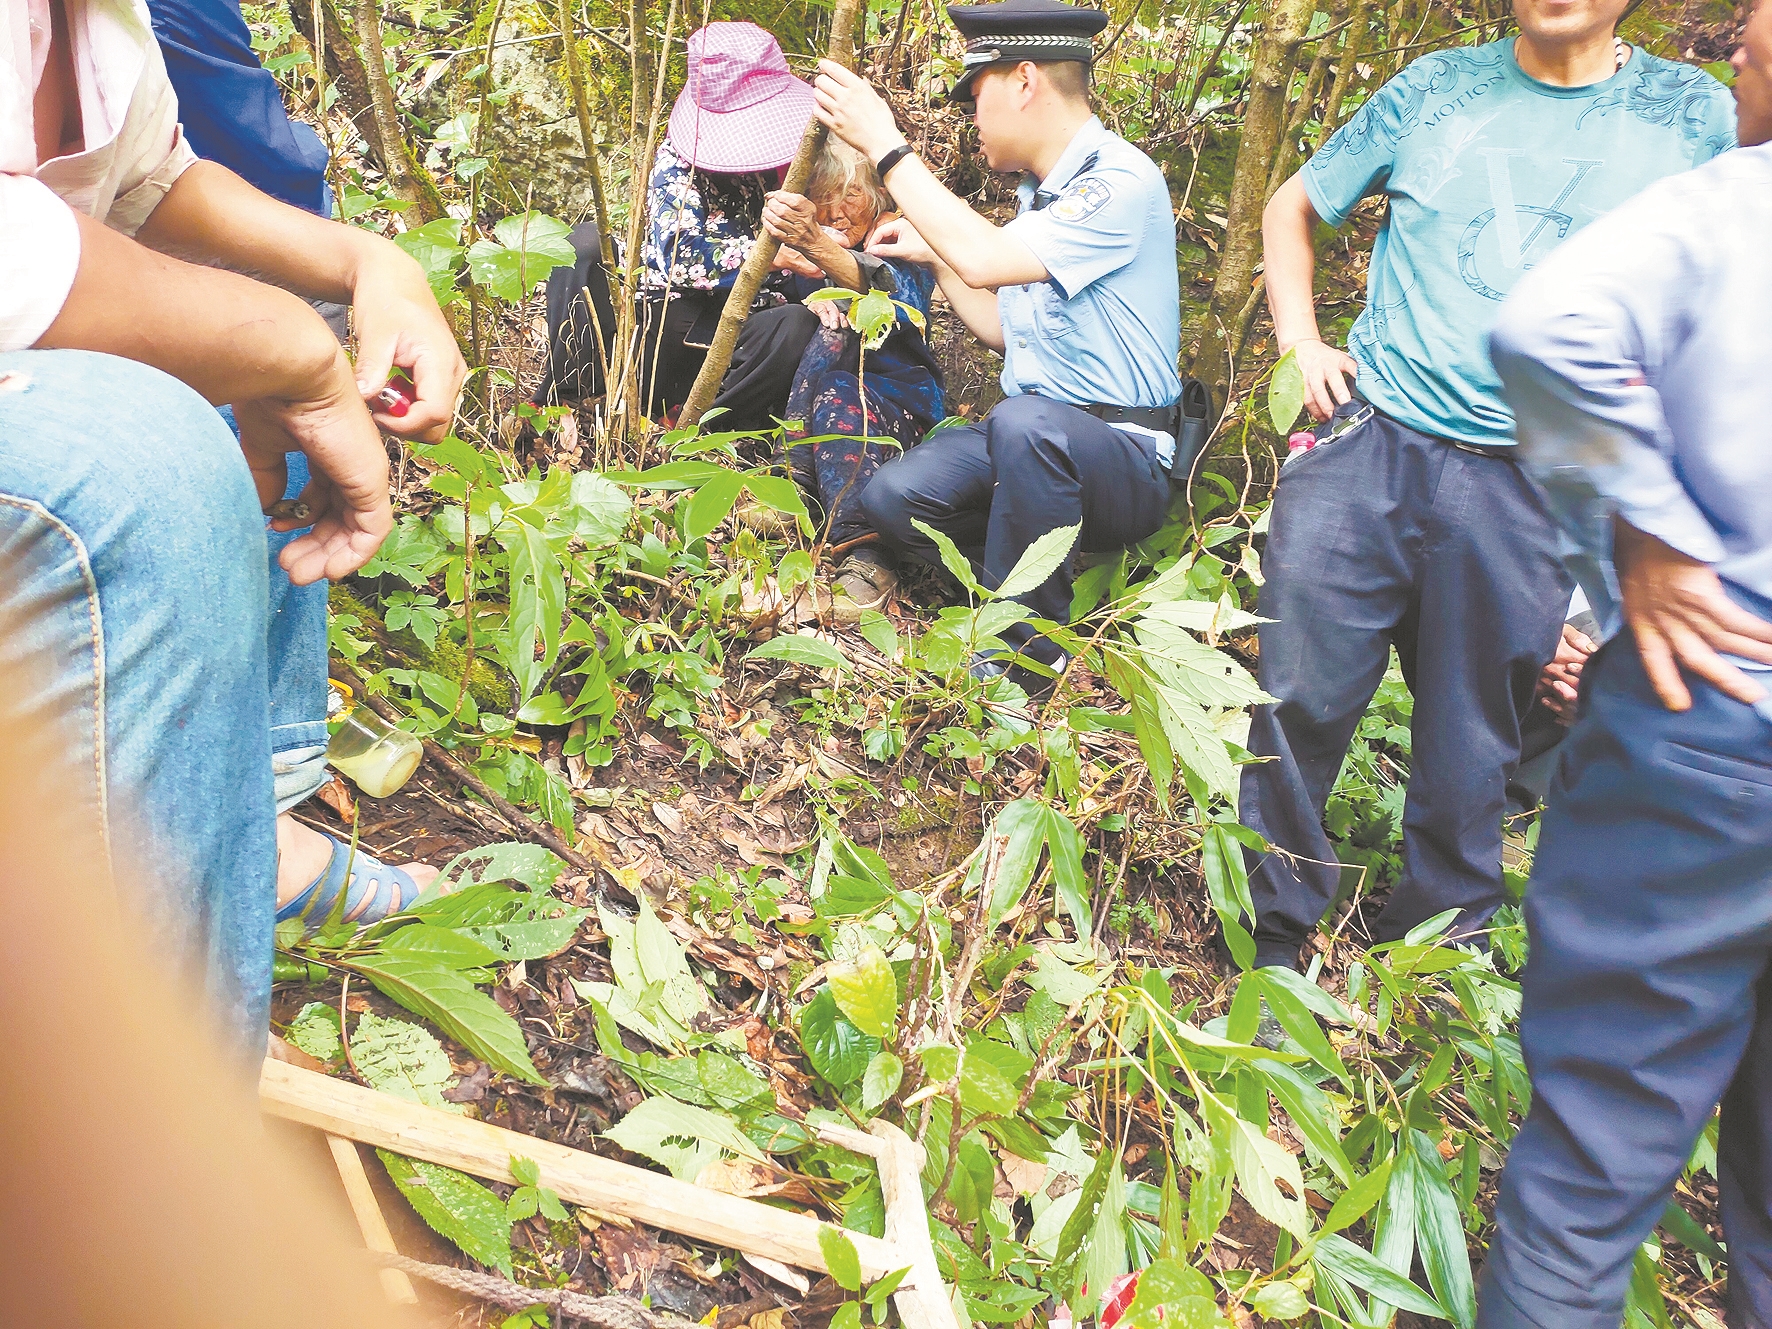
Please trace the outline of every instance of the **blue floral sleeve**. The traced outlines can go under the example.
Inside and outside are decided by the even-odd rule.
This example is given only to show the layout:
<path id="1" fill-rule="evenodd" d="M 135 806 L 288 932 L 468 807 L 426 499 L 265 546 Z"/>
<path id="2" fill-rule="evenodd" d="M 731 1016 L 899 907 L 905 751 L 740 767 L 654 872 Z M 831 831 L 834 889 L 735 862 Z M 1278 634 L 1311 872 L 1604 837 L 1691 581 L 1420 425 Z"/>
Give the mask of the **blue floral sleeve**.
<path id="1" fill-rule="evenodd" d="M 732 217 L 724 211 L 708 210 L 689 164 L 679 157 L 666 139 L 658 148 L 649 182 L 647 209 L 647 234 L 642 249 L 645 287 L 652 290 L 721 290 L 730 287 L 757 238 L 749 219 Z"/>

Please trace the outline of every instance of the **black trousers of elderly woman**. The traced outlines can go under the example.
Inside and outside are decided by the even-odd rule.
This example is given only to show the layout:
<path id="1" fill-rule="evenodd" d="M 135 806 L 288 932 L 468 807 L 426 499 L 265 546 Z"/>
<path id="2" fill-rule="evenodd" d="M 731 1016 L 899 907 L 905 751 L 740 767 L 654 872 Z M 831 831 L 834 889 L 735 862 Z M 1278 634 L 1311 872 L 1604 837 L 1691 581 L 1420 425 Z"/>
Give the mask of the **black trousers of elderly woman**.
<path id="1" fill-rule="evenodd" d="M 578 261 L 572 266 L 553 269 L 546 284 L 550 354 L 547 370 L 531 401 L 539 405 L 595 398 L 605 393 L 604 374 L 616 323 L 608 273 L 602 264 L 599 231 L 589 222 L 570 233 Z M 743 326 L 729 366 L 712 406 L 726 412 L 709 424 L 715 429 L 770 430 L 785 408 L 801 356 L 820 325 L 816 316 L 802 304 L 791 302 L 753 310 Z M 668 299 L 642 299 L 637 306 L 637 322 L 643 341 L 640 365 L 644 410 L 650 415 L 682 405 L 701 368 L 726 299 L 725 291 L 673 292 Z"/>

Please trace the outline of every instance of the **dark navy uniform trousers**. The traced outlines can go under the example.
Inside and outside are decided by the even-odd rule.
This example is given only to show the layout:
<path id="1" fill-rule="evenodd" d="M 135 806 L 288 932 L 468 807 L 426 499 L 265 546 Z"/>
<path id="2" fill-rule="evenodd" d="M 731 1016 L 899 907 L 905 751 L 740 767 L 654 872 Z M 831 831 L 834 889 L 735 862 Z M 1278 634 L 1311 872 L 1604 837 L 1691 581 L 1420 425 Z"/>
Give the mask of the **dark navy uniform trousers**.
<path id="1" fill-rule="evenodd" d="M 1610 642 L 1586 667 L 1579 717 L 1562 749 L 1524 907 L 1530 936 L 1521 1037 L 1534 1095 L 1528 1118 L 1509 1153 L 1481 1296 L 1481 1329 L 1617 1329 L 1636 1250 L 1653 1228 L 1715 1105 L 1723 1104 L 1718 1154 L 1732 1327 L 1772 1327 L 1772 721 L 1688 675 L 1694 706 L 1685 713 L 1668 712 L 1653 693 L 1628 632 Z"/>
<path id="2" fill-rule="evenodd" d="M 1027 393 L 1003 399 L 980 423 L 944 428 L 880 469 L 861 498 L 870 524 L 890 547 L 940 568 L 937 546 L 911 524 L 918 519 L 949 537 L 971 562 L 982 585 L 995 589 L 1033 542 L 1051 530 L 1081 524 L 1079 551 L 1104 552 L 1120 549 L 1153 534 L 1165 520 L 1170 497 L 1169 480 L 1151 440 L 1108 425 L 1078 408 Z M 1020 602 L 1041 617 L 1060 624 L 1069 623 L 1073 576 L 1067 563 Z M 1001 634 L 1010 645 L 1049 665 L 1058 662 L 1060 650 L 1023 623 Z"/>
<path id="3" fill-rule="evenodd" d="M 1258 964 L 1296 964 L 1301 944 L 1335 899 L 1342 873 L 1321 818 L 1354 731 L 1384 674 L 1393 643 L 1414 699 L 1411 767 L 1403 829 L 1403 874 L 1376 926 L 1377 940 L 1392 940 L 1445 909 L 1460 909 L 1459 929 L 1479 928 L 1504 900 L 1500 856 L 1507 783 L 1520 757 L 1520 720 L 1532 704 L 1536 677 L 1557 647 L 1572 585 L 1559 560 L 1557 532 L 1534 486 L 1511 457 L 1464 450 L 1372 412 L 1364 424 L 1289 461 L 1280 472 L 1262 564 L 1260 651 L 1258 682 L 1278 702 L 1254 709 L 1248 748 L 1264 760 L 1243 768 L 1239 814 L 1280 852 L 1249 856 Z M 1337 412 L 1334 428 L 1370 409 L 1357 400 Z"/>

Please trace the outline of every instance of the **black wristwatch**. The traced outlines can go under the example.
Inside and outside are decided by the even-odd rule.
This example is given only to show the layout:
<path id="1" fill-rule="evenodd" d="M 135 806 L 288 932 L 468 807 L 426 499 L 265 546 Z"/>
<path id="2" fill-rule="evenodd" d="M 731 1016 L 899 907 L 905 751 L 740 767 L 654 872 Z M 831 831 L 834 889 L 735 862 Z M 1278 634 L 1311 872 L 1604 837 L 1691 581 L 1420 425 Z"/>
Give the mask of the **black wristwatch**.
<path id="1" fill-rule="evenodd" d="M 907 156 L 913 155 L 913 149 L 908 143 L 904 143 L 891 150 L 880 159 L 876 166 L 877 177 L 884 183 L 887 173 Z"/>

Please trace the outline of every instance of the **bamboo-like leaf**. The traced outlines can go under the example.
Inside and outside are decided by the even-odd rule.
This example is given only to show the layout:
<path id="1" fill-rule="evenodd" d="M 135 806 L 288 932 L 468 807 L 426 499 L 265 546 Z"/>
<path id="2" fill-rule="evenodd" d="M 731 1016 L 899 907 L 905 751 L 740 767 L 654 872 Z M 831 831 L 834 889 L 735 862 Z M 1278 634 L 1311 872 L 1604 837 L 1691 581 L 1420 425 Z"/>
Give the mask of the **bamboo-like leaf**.
<path id="1" fill-rule="evenodd" d="M 1312 1258 L 1351 1284 L 1373 1294 L 1386 1305 L 1441 1319 L 1449 1318 L 1437 1301 L 1376 1257 L 1337 1234 L 1323 1234 L 1317 1239 Z"/>
<path id="2" fill-rule="evenodd" d="M 1468 1248 L 1457 1202 L 1446 1179 L 1443 1162 L 1433 1142 L 1423 1133 L 1412 1128 L 1408 1133 L 1416 1164 L 1414 1171 L 1417 1238 L 1423 1266 L 1436 1297 L 1458 1329 L 1473 1329 L 1476 1315 L 1476 1297 L 1469 1263 Z"/>

